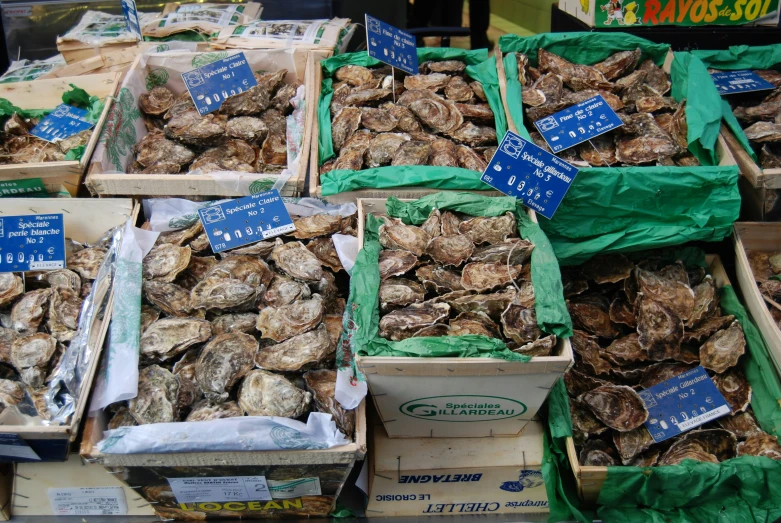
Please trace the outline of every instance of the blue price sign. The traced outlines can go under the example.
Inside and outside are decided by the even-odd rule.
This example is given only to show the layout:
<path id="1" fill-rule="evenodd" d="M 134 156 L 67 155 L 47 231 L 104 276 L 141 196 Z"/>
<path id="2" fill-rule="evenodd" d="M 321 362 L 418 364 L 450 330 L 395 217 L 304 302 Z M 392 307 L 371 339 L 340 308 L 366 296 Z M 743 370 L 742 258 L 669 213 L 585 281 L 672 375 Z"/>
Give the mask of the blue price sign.
<path id="1" fill-rule="evenodd" d="M 257 82 L 243 52 L 225 58 L 188 72 L 182 74 L 183 80 L 200 114 L 204 115 L 218 110 L 226 98 L 243 92 L 257 85 Z"/>
<path id="2" fill-rule="evenodd" d="M 619 127 L 623 125 L 623 120 L 612 110 L 601 94 L 542 119 L 535 121 L 534 124 L 553 152 L 557 153 Z"/>
<path id="3" fill-rule="evenodd" d="M 38 455 L 22 438 L 15 434 L 0 434 L 0 462 L 15 462 L 42 461 Z"/>
<path id="4" fill-rule="evenodd" d="M 415 37 L 378 19 L 366 14 L 367 48 L 369 56 L 415 76 L 419 72 Z"/>
<path id="5" fill-rule="evenodd" d="M 214 252 L 219 252 L 249 244 L 291 232 L 296 230 L 277 189 L 267 192 L 261 193 L 206 207 L 198 210 L 199 215 L 211 245 Z"/>
<path id="6" fill-rule="evenodd" d="M 712 73 L 710 74 L 720 94 L 725 95 L 765 90 L 775 89 L 775 86 L 762 78 L 752 70 L 740 70 L 738 71 L 727 71 Z"/>
<path id="7" fill-rule="evenodd" d="M 0 272 L 21 272 L 60 269 L 65 267 L 65 240 L 63 220 L 63 214 L 6 216 L 0 217 Z"/>
<path id="8" fill-rule="evenodd" d="M 480 180 L 508 195 L 522 200 L 524 204 L 549 219 L 553 216 L 578 172 L 576 168 L 532 143 L 512 132 L 508 131 L 502 141 Z"/>
<path id="9" fill-rule="evenodd" d="M 34 136 L 50 142 L 55 142 L 63 140 L 82 131 L 92 128 L 95 124 L 86 119 L 88 111 L 65 104 L 61 104 L 50 113 L 35 127 L 29 132 Z"/>
<path id="10" fill-rule="evenodd" d="M 645 425 L 655 442 L 660 442 L 721 417 L 730 413 L 731 410 L 726 401 L 702 366 L 697 367 L 638 393 L 649 411 L 649 416 Z"/>
<path id="11" fill-rule="evenodd" d="M 140 38 L 141 34 L 140 21 L 135 0 L 121 0 L 121 6 L 126 22 L 127 30 Z"/>

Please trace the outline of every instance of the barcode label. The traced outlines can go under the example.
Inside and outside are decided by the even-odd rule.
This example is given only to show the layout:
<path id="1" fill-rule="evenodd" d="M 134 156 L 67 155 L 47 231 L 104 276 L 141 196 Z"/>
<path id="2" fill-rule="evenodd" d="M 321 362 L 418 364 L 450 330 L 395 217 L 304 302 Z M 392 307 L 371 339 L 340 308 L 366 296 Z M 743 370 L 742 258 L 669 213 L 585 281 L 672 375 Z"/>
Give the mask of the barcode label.
<path id="1" fill-rule="evenodd" d="M 85 516 L 90 515 L 127 515 L 127 506 L 124 492 L 121 487 L 77 487 L 75 488 L 48 488 L 48 493 L 53 511 L 55 515 Z"/>

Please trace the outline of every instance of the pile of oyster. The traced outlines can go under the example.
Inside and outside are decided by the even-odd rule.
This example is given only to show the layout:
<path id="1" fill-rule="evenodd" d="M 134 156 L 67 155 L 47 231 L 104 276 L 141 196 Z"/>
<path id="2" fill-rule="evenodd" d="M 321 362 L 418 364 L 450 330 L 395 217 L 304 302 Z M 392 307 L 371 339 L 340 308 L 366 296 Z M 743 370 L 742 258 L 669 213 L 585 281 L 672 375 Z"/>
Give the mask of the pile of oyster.
<path id="1" fill-rule="evenodd" d="M 759 251 L 748 251 L 746 252 L 755 281 L 759 288 L 760 293 L 766 298 L 766 304 L 770 313 L 777 325 L 781 328 L 781 293 L 781 276 L 777 276 L 781 273 L 781 252 L 774 253 L 770 253 Z"/>
<path id="2" fill-rule="evenodd" d="M 399 220 L 383 216 L 384 224 L 379 227 L 379 240 L 383 248 L 379 256 L 380 288 L 379 295 L 381 318 L 379 325 L 380 336 L 392 341 L 416 337 L 480 335 L 503 340 L 512 351 L 532 356 L 549 356 L 557 341 L 555 335 L 546 335 L 538 326 L 534 307 L 535 297 L 530 275 L 530 258 L 535 245 L 518 237 L 516 218 L 510 213 L 497 217 L 472 217 L 435 209 L 421 226 L 406 225 Z"/>
<path id="3" fill-rule="evenodd" d="M 591 66 L 572 63 L 544 49 L 538 49 L 538 67 L 531 66 L 526 55 L 517 52 L 518 74 L 522 89 L 522 100 L 527 118 L 526 126 L 530 130 L 535 129 L 534 122 L 598 95 L 602 96 L 625 124 L 621 127 L 558 153 L 559 158 L 579 167 L 637 165 L 690 166 L 700 165 L 698 161 L 688 150 L 685 101 L 679 105 L 668 95 L 671 85 L 670 76 L 648 59 L 640 63 L 641 53 L 639 49 L 614 53 L 604 61 Z M 550 152 L 548 145 L 538 132 L 532 131 L 531 136 L 535 144 Z"/>
<path id="4" fill-rule="evenodd" d="M 272 241 L 263 241 L 214 255 L 200 221 L 185 229 L 161 234 L 143 262 L 143 295 L 138 396 L 125 404 L 114 404 L 109 428 L 176 421 L 200 421 L 247 415 L 299 418 L 314 410 L 332 414 L 340 430 L 352 438 L 355 417 L 352 411 L 344 411 L 334 398 L 336 378 L 334 369 L 336 348 L 343 325 L 345 274 L 330 235 L 337 233 L 355 235 L 356 215 L 344 217 L 324 214 L 294 218 L 295 233 Z"/>
<path id="5" fill-rule="evenodd" d="M 0 138 L 0 164 L 15 164 L 65 161 L 65 155 L 70 150 L 87 144 L 92 134 L 92 129 L 82 131 L 55 143 L 50 143 L 29 133 L 39 123 L 38 119 L 26 119 L 15 113 L 5 121 Z"/>
<path id="6" fill-rule="evenodd" d="M 66 268 L 40 273 L 27 272 L 24 279 L 18 273 L 0 273 L 0 413 L 8 407 L 17 406 L 22 414 L 49 420 L 51 416 L 44 400 L 44 393 L 48 390 L 47 386 L 56 370 L 68 344 L 75 336 L 79 323 L 83 300 L 89 295 L 108 248 L 108 240 L 102 240 L 91 246 L 66 239 L 67 255 Z"/>
<path id="7" fill-rule="evenodd" d="M 134 146 L 135 162 L 127 168 L 129 173 L 154 174 L 176 174 L 190 172 L 236 171 L 254 173 L 280 173 L 287 165 L 286 116 L 294 110 L 290 100 L 296 95 L 296 86 L 283 83 L 287 70 L 255 75 L 258 85 L 226 99 L 218 111 L 201 116 L 187 91 L 177 96 L 163 85 L 139 96 L 138 102 L 148 133 Z"/>
<path id="8" fill-rule="evenodd" d="M 581 267 L 563 269 L 562 276 L 569 310 L 575 329 L 571 342 L 576 355 L 576 364 L 563 377 L 569 394 L 573 433 L 581 466 L 635 466 L 676 465 L 687 459 L 715 463 L 741 455 L 766 456 L 781 460 L 781 449 L 775 437 L 766 433 L 759 427 L 750 407 L 752 389 L 739 365 L 740 356 L 745 353 L 746 342 L 741 325 L 733 316 L 723 314 L 719 306 L 718 290 L 712 277 L 701 267 L 685 267 L 681 261 L 666 265 L 656 253 L 648 252 L 637 265 L 619 254 L 595 257 Z M 698 366 L 705 367 L 733 413 L 673 438 L 656 444 L 645 426 L 649 413 L 638 392 L 656 385 Z"/>
<path id="9" fill-rule="evenodd" d="M 481 83 L 468 79 L 465 62 L 454 60 L 426 62 L 419 66 L 420 74 L 405 76 L 395 80 L 395 100 L 394 102 L 392 67 L 385 65 L 371 69 L 349 64 L 335 71 L 331 106 L 333 148 L 338 157 L 321 164 L 320 174 L 339 169 L 358 170 L 383 166 L 424 165 L 458 167 L 483 172 L 493 155 L 497 141 L 493 112 L 488 104 Z"/>
<path id="10" fill-rule="evenodd" d="M 746 135 L 757 153 L 760 167 L 764 169 L 781 168 L 781 72 L 773 70 L 755 70 L 756 74 L 777 87 L 771 91 L 762 91 L 731 95 L 725 98 L 730 101 L 733 107 L 733 113 L 743 127 Z"/>

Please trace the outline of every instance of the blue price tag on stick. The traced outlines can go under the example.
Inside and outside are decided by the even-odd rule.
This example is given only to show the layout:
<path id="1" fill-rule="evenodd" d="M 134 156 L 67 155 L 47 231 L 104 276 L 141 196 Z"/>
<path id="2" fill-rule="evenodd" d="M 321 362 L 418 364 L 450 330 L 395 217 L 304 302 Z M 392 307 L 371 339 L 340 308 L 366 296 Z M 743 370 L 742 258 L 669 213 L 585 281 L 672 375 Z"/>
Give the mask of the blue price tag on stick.
<path id="1" fill-rule="evenodd" d="M 419 72 L 415 37 L 366 13 L 367 49 L 369 56 L 415 76 Z"/>
<path id="2" fill-rule="evenodd" d="M 140 21 L 135 0 L 121 0 L 122 11 L 126 22 L 127 30 L 140 38 L 141 34 Z"/>
<path id="3" fill-rule="evenodd" d="M 557 153 L 595 137 L 610 131 L 623 125 L 623 120 L 612 110 L 601 94 L 542 119 L 535 121 L 534 124 L 553 152 Z"/>
<path id="4" fill-rule="evenodd" d="M 295 227 L 289 214 L 277 190 L 265 192 L 202 208 L 198 212 L 211 245 L 214 252 L 219 252 L 264 240 L 273 237 L 295 231 Z"/>
<path id="5" fill-rule="evenodd" d="M 552 218 L 578 172 L 576 168 L 532 143 L 508 130 L 481 178 L 483 182 L 508 195 L 522 200 L 524 204 L 547 218 Z"/>
<path id="6" fill-rule="evenodd" d="M 188 72 L 182 74 L 183 80 L 199 113 L 203 115 L 213 112 L 219 109 L 226 98 L 243 92 L 257 85 L 257 81 L 251 69 L 243 52 L 225 58 Z"/>
<path id="7" fill-rule="evenodd" d="M 50 142 L 58 142 L 82 131 L 92 128 L 95 124 L 86 119 L 88 111 L 65 104 L 61 104 L 50 113 L 35 127 L 29 132 L 34 136 Z"/>
<path id="8" fill-rule="evenodd" d="M 60 269 L 65 267 L 65 237 L 63 221 L 63 214 L 46 214 L 45 215 L 2 216 L 0 220 L 0 272 L 23 272 L 45 270 Z"/>
<path id="9" fill-rule="evenodd" d="M 725 95 L 765 90 L 776 89 L 773 84 L 765 80 L 752 70 L 741 70 L 737 71 L 725 71 L 710 74 L 720 94 Z"/>
<path id="10" fill-rule="evenodd" d="M 663 441 L 728 414 L 732 411 L 703 366 L 697 367 L 638 393 L 650 413 L 645 425 L 655 442 Z"/>

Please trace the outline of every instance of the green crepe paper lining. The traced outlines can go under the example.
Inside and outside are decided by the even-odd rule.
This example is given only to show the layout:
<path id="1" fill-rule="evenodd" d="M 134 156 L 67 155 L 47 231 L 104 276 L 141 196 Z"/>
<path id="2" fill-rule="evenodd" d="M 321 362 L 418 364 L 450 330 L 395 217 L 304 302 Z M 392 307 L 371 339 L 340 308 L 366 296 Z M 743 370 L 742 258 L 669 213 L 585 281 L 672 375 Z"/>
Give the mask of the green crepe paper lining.
<path id="1" fill-rule="evenodd" d="M 358 171 L 337 170 L 324 174 L 321 178 L 322 194 L 326 196 L 365 188 L 422 187 L 455 190 L 494 190 L 480 181 L 481 173 L 454 167 L 422 166 L 386 166 L 377 168 Z M 487 49 L 470 51 L 452 48 L 418 48 L 418 59 L 420 63 L 431 60 L 439 61 L 455 59 L 464 61 L 467 65 L 466 71 L 471 78 L 481 82 L 489 104 L 494 114 L 497 137 L 500 141 L 508 129 L 499 89 L 495 58 L 488 58 Z M 330 106 L 333 93 L 333 73 L 343 65 L 354 65 L 373 67 L 382 63 L 363 51 L 335 56 L 322 62 L 323 78 L 318 109 L 319 136 L 318 141 L 320 164 L 336 156 L 332 143 Z"/>
<path id="2" fill-rule="evenodd" d="M 378 297 L 380 284 L 378 260 L 381 248 L 377 229 L 383 223 L 372 215 L 367 215 L 363 248 L 359 252 L 351 277 L 348 310 L 352 311 L 352 318 L 357 326 L 352 342 L 361 356 L 449 357 L 491 357 L 514 361 L 528 361 L 531 357 L 510 351 L 502 340 L 475 335 L 448 337 L 409 338 L 396 343 L 379 337 L 379 310 Z M 429 195 L 413 202 L 402 202 L 395 198 L 389 198 L 387 205 L 388 214 L 401 219 L 406 223 L 419 224 L 426 220 L 432 208 L 457 211 L 476 216 L 499 216 L 511 211 L 518 220 L 520 236 L 536 244 L 532 254 L 532 280 L 536 288 L 546 290 L 537 294 L 535 306 L 538 323 L 545 332 L 564 338 L 571 336 L 572 328 L 564 300 L 559 268 L 551 247 L 540 228 L 532 222 L 513 197 L 488 197 L 471 193 L 443 192 Z M 340 354 L 340 362 L 346 355 Z"/>
<path id="3" fill-rule="evenodd" d="M 767 46 L 732 46 L 728 50 L 716 51 L 709 51 L 694 50 L 689 53 L 697 58 L 708 68 L 725 70 L 762 69 L 778 69 L 781 64 L 781 43 Z M 754 161 L 759 161 L 741 126 L 732 112 L 730 105 L 726 99 L 721 99 L 722 116 L 725 123 L 736 137 L 738 141 Z"/>
<path id="4" fill-rule="evenodd" d="M 608 33 L 577 32 L 573 33 L 550 33 L 529 37 L 506 35 L 499 38 L 501 53 L 519 52 L 528 55 L 530 65 L 537 65 L 537 50 L 542 48 L 573 62 L 586 65 L 592 65 L 602 61 L 617 52 L 640 48 L 642 52 L 641 60 L 651 59 L 659 66 L 663 65 L 669 49 L 667 44 L 656 44 L 642 38 L 625 33 Z M 697 59 L 678 52 L 671 66 L 672 96 L 676 101 L 687 100 L 688 147 L 704 166 L 717 164 L 715 148 L 720 128 L 720 115 L 711 109 L 721 103 L 719 94 L 712 82 L 705 66 Z M 508 89 L 508 105 L 516 127 L 520 130 L 524 125 L 520 94 L 521 89 L 516 65 L 506 72 Z M 640 167 L 643 173 L 649 168 Z M 505 59 L 505 67 L 511 60 Z"/>
<path id="5" fill-rule="evenodd" d="M 704 463 L 687 460 L 682 465 L 650 468 L 626 467 L 608 467 L 608 474 L 600 493 L 596 512 L 584 508 L 577 495 L 577 489 L 566 452 L 565 442 L 572 434 L 568 395 L 563 381 L 559 380 L 552 390 L 548 400 L 546 443 L 544 450 L 543 469 L 551 510 L 550 521 L 574 520 L 591 521 L 596 518 L 606 521 L 633 522 L 686 522 L 711 521 L 771 522 L 781 517 L 781 491 L 775 487 L 781 480 L 781 463 L 767 458 L 744 456 L 716 464 Z M 731 286 L 720 288 L 720 304 L 724 314 L 733 314 L 743 327 L 748 348 L 740 361 L 753 390 L 751 406 L 762 429 L 778 437 L 781 427 L 781 385 L 766 345 Z M 698 249 L 688 248 L 672 254 L 669 259 L 678 257 L 696 265 L 704 264 L 704 253 Z"/>

